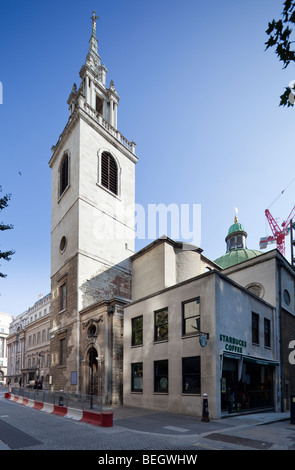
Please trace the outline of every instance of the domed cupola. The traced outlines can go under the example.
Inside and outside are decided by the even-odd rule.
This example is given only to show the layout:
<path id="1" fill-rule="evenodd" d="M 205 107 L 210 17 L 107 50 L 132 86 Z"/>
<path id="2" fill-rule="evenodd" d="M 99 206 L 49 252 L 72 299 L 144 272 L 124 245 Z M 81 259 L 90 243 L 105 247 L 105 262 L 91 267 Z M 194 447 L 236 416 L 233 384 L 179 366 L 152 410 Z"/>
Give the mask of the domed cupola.
<path id="1" fill-rule="evenodd" d="M 259 256 L 262 252 L 255 250 L 251 250 L 247 248 L 246 243 L 247 233 L 244 228 L 242 224 L 238 222 L 237 215 L 236 215 L 234 220 L 234 224 L 231 225 L 228 231 L 228 233 L 225 239 L 226 243 L 226 254 L 220 257 L 214 261 L 219 266 L 224 269 L 240 263 L 249 259 Z"/>

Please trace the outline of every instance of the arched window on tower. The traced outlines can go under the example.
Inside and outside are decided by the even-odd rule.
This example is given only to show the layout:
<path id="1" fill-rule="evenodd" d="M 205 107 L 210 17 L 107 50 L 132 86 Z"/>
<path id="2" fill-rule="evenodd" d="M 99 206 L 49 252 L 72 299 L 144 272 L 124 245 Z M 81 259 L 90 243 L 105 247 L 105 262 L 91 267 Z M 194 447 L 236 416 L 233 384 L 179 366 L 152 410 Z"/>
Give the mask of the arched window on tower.
<path id="1" fill-rule="evenodd" d="M 108 152 L 103 152 L 101 156 L 101 184 L 110 191 L 118 196 L 118 171 L 117 164 L 114 158 Z"/>
<path id="2" fill-rule="evenodd" d="M 60 168 L 60 179 L 59 192 L 59 196 L 61 196 L 68 186 L 69 184 L 69 159 L 68 154 L 65 154 L 61 163 Z"/>

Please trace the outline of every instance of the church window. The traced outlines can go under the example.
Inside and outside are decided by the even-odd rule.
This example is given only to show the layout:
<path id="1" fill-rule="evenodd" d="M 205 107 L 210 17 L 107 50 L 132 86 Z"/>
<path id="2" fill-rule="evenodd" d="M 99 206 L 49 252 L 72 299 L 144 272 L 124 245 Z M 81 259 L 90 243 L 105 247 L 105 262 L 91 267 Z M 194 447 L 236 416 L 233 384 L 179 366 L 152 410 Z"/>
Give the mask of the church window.
<path id="1" fill-rule="evenodd" d="M 102 116 L 103 114 L 103 101 L 97 94 L 96 97 L 96 112 L 100 115 Z"/>
<path id="2" fill-rule="evenodd" d="M 66 338 L 62 338 L 61 340 L 60 338 L 60 342 L 59 347 L 60 345 L 59 352 L 59 365 L 63 365 L 65 364 L 66 354 Z"/>
<path id="3" fill-rule="evenodd" d="M 118 193 L 118 170 L 116 162 L 114 158 L 107 152 L 103 152 L 101 158 L 101 184 L 106 188 L 113 193 L 117 195 Z"/>
<path id="4" fill-rule="evenodd" d="M 67 241 L 66 237 L 64 235 L 61 239 L 60 244 L 60 252 L 63 253 L 64 253 L 65 249 L 66 249 Z"/>
<path id="5" fill-rule="evenodd" d="M 66 307 L 66 283 L 65 283 L 61 286 L 60 287 L 60 311 L 64 310 Z"/>
<path id="6" fill-rule="evenodd" d="M 61 196 L 69 185 L 69 159 L 68 154 L 65 154 L 62 161 L 60 168 L 60 187 L 59 196 Z"/>

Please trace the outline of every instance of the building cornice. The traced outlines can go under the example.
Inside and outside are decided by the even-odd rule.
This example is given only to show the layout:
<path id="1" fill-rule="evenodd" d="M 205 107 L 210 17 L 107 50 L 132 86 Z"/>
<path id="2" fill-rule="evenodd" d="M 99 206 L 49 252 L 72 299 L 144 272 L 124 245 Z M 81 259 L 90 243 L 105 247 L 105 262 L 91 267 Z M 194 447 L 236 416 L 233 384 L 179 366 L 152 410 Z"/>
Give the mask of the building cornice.
<path id="1" fill-rule="evenodd" d="M 84 106 L 78 105 L 70 116 L 63 131 L 60 135 L 56 144 L 52 148 L 52 156 L 49 162 L 49 166 L 52 167 L 54 162 L 66 139 L 79 119 L 82 119 L 103 137 L 116 147 L 128 158 L 134 163 L 137 163 L 138 158 L 135 154 L 135 142 L 130 142 L 118 131 L 114 128 L 100 116 L 98 114 L 95 110 L 85 103 Z"/>

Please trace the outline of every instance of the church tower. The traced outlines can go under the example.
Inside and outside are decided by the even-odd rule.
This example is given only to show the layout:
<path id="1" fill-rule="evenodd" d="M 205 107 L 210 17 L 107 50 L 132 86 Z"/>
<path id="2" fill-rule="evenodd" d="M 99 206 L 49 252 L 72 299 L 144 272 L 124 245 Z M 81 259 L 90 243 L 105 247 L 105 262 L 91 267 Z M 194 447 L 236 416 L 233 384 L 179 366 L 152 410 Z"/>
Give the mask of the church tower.
<path id="1" fill-rule="evenodd" d="M 79 88 L 74 84 L 67 102 L 69 106 L 70 115 L 67 123 L 56 144 L 52 149 L 52 156 L 49 163 L 52 175 L 51 242 L 51 329 L 50 333 L 52 389 L 94 395 L 98 393 L 95 387 L 100 383 L 105 402 L 119 402 L 122 377 L 121 369 L 122 351 L 122 307 L 131 297 L 131 272 L 130 257 L 134 252 L 135 165 L 137 161 L 134 142 L 129 142 L 117 129 L 117 113 L 119 98 L 112 80 L 107 88 L 107 70 L 98 53 L 98 41 L 96 35 L 96 17 L 93 11 L 90 44 L 86 60 L 80 71 L 81 82 Z"/>

